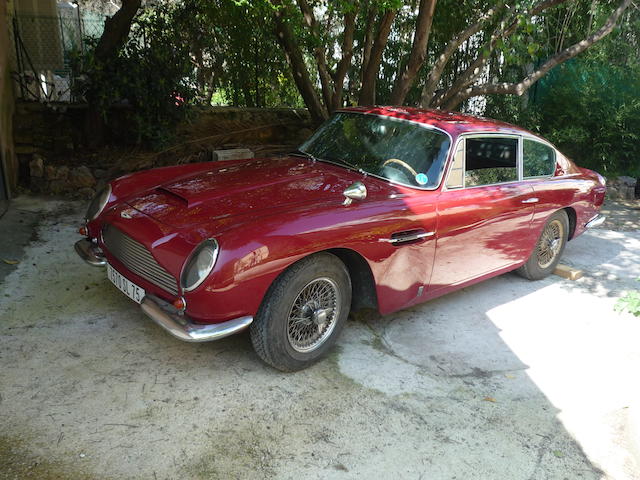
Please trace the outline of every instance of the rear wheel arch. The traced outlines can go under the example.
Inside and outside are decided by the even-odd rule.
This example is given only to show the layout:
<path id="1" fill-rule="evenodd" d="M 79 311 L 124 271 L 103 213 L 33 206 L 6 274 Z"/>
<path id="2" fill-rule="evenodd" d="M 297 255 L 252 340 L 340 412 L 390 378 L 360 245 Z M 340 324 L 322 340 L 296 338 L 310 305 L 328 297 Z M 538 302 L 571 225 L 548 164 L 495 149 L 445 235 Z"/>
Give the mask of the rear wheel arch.
<path id="1" fill-rule="evenodd" d="M 569 227 L 568 236 L 567 240 L 571 240 L 573 237 L 576 229 L 577 221 L 577 214 L 574 208 L 570 207 L 567 207 L 563 209 L 566 213 L 569 221 Z"/>
<path id="2" fill-rule="evenodd" d="M 565 209 L 560 209 L 551 214 L 546 221 L 529 257 L 516 271 L 520 275 L 530 280 L 539 280 L 546 277 L 554 271 L 558 263 L 571 233 L 569 215 Z M 553 255 L 547 263 L 548 255 Z"/>

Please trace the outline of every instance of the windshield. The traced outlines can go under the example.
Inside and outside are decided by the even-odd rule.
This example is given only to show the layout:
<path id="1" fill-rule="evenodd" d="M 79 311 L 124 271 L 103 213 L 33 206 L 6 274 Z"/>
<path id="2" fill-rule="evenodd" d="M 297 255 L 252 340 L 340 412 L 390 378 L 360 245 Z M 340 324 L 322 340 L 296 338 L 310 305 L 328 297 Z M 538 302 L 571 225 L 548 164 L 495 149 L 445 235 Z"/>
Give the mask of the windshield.
<path id="1" fill-rule="evenodd" d="M 421 188 L 434 188 L 438 186 L 445 163 L 450 144 L 449 137 L 444 133 L 426 126 L 394 118 L 364 114 L 340 112 L 326 122 L 300 147 L 300 151 L 322 160 L 347 164 L 351 167 L 398 183 Z"/>

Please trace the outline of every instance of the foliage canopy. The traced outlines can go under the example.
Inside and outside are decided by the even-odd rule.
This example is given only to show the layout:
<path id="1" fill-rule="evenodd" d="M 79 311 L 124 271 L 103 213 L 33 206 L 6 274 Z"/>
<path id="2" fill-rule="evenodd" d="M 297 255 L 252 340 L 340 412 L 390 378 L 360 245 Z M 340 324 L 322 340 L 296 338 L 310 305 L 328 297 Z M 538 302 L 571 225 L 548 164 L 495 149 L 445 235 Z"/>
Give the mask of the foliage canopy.
<path id="1" fill-rule="evenodd" d="M 544 134 L 584 165 L 615 173 L 637 169 L 633 154 L 638 133 L 640 60 L 638 10 L 629 8 L 631 0 L 520 0 L 510 3 L 498 0 L 184 0 L 150 4 L 140 8 L 125 46 L 106 64 L 88 62 L 94 100 L 104 107 L 108 101 L 127 99 L 140 119 L 139 134 L 142 139 L 157 141 L 185 111 L 175 102 L 176 93 L 188 103 L 248 106 L 306 106 L 318 123 L 344 104 L 401 104 L 470 111 L 520 123 Z M 620 153 L 613 158 L 610 154 L 619 147 Z"/>

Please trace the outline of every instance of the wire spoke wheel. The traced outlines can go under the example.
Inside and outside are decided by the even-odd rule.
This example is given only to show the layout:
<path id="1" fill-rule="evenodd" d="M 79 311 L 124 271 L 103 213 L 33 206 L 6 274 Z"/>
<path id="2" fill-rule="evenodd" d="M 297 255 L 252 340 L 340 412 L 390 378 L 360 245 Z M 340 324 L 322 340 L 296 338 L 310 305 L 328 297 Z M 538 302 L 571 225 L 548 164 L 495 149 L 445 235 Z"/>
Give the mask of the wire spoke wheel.
<path id="1" fill-rule="evenodd" d="M 564 235 L 564 228 L 562 223 L 558 220 L 553 220 L 547 224 L 536 247 L 538 264 L 541 269 L 544 269 L 550 266 L 554 261 L 560 252 L 562 247 Z"/>
<path id="2" fill-rule="evenodd" d="M 336 320 L 339 316 L 341 302 L 340 291 L 333 279 L 322 277 L 313 280 L 303 287 L 294 300 L 288 315 L 287 328 L 288 340 L 292 348 L 298 352 L 309 352 L 316 349 L 329 338 L 336 324 Z"/>

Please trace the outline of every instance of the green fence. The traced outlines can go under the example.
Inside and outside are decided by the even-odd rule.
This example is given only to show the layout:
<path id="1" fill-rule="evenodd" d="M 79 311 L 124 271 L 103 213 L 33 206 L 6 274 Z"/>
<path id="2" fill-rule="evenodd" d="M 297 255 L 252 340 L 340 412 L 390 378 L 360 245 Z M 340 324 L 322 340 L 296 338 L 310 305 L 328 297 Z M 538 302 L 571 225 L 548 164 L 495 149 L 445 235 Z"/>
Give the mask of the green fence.
<path id="1" fill-rule="evenodd" d="M 48 102 L 75 102 L 83 100 L 74 96 L 73 86 L 77 79 L 77 74 L 74 70 L 74 58 L 80 58 L 82 53 L 86 50 L 88 42 L 101 36 L 106 17 L 93 14 L 80 14 L 78 9 L 60 9 L 58 16 L 16 15 L 10 19 L 10 37 L 13 44 L 11 64 L 16 94 L 26 100 L 34 100 Z"/>

